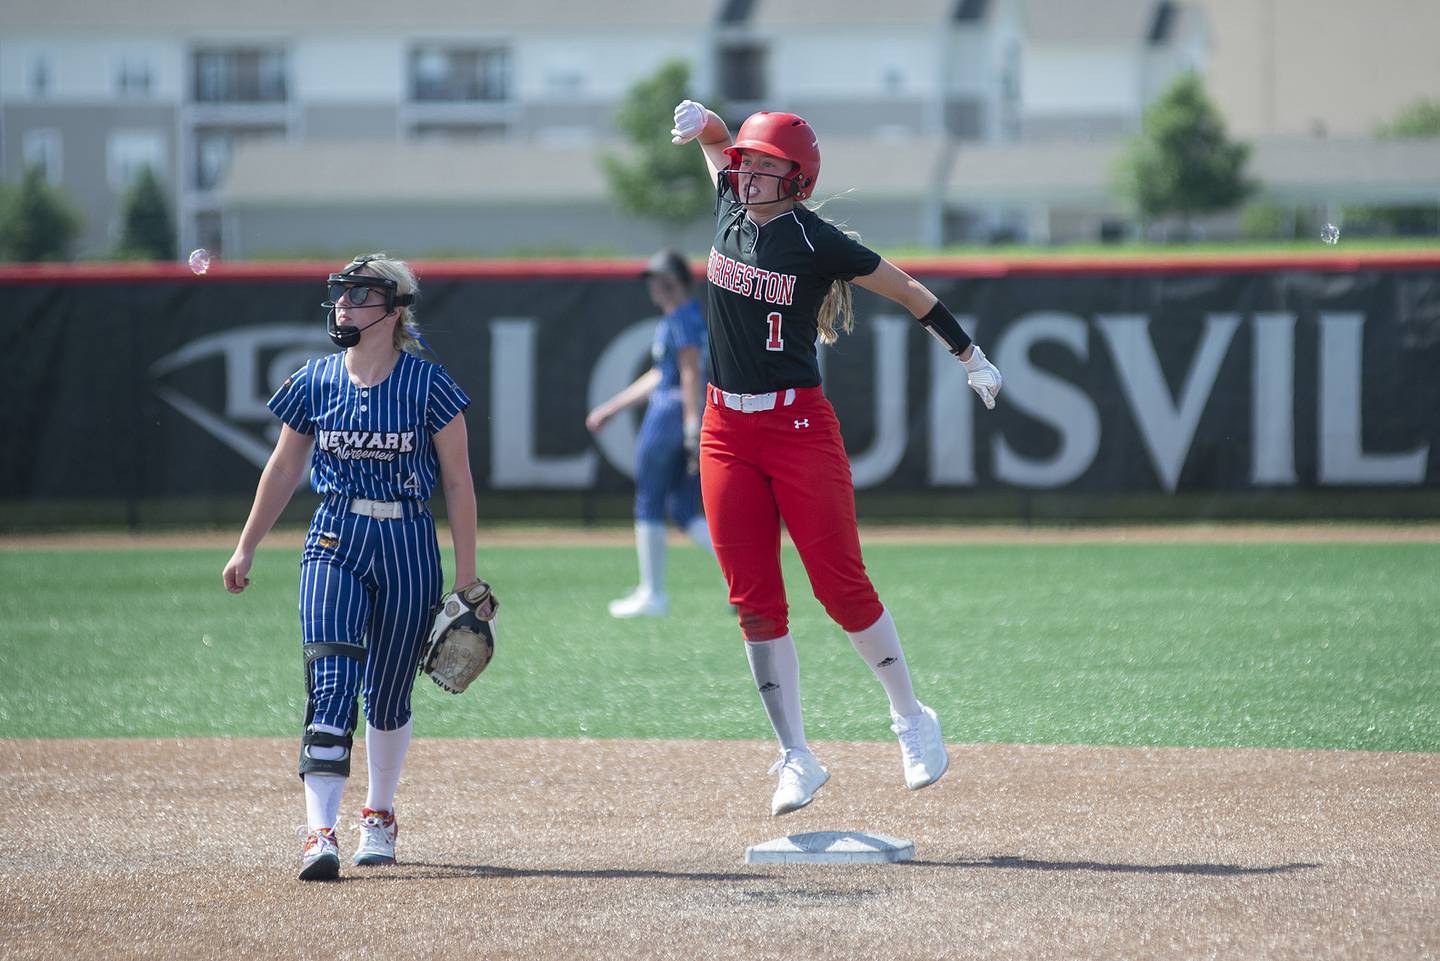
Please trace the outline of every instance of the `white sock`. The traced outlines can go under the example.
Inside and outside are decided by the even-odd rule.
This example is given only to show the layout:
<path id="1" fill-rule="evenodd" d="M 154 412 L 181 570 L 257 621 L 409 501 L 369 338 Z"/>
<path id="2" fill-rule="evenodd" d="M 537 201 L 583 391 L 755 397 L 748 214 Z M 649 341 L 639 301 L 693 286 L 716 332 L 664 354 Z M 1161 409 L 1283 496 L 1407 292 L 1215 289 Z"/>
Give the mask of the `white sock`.
<path id="1" fill-rule="evenodd" d="M 663 523 L 644 521 L 637 521 L 635 525 L 636 544 L 640 576 L 640 588 L 654 597 L 664 596 L 666 550 L 666 529 Z"/>
<path id="2" fill-rule="evenodd" d="M 304 783 L 308 826 L 311 831 L 321 828 L 333 829 L 338 821 L 342 794 L 347 778 L 342 775 L 318 773 L 306 773 L 303 779 Z M 317 749 L 313 752 L 318 758 L 320 750 L 335 750 L 333 749 Z"/>
<path id="3" fill-rule="evenodd" d="M 367 724 L 366 741 L 369 782 L 365 806 L 371 810 L 393 812 L 395 794 L 412 734 L 413 716 L 400 728 L 384 731 Z"/>
<path id="4" fill-rule="evenodd" d="M 745 641 L 747 656 L 762 702 L 782 750 L 807 750 L 801 706 L 797 655 L 793 637 L 788 633 L 775 639 L 759 642 Z"/>
<path id="5" fill-rule="evenodd" d="M 703 515 L 697 515 L 688 522 L 685 527 L 685 532 L 695 543 L 703 548 L 714 557 L 715 553 L 711 539 L 707 521 Z"/>
<path id="6" fill-rule="evenodd" d="M 893 713 L 906 716 L 920 714 L 920 706 L 914 694 L 910 675 L 893 620 L 888 610 L 883 610 L 881 616 L 870 626 L 861 631 L 847 634 L 858 654 L 866 661 L 886 692 Z"/>

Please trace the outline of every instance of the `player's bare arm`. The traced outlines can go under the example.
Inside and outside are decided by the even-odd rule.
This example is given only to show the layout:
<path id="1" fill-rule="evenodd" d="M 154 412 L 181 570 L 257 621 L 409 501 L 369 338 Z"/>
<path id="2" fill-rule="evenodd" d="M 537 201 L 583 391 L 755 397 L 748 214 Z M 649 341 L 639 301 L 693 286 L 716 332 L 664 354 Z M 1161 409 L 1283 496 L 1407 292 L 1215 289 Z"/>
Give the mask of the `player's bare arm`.
<path id="1" fill-rule="evenodd" d="M 683 432 L 683 446 L 686 452 L 688 466 L 692 473 L 698 471 L 698 449 L 704 385 L 701 378 L 699 349 L 695 347 L 684 347 L 677 353 L 677 362 L 680 376 Z"/>
<path id="2" fill-rule="evenodd" d="M 432 436 L 439 464 L 455 560 L 455 589 L 458 590 L 476 581 L 476 533 L 477 511 L 474 487 L 468 454 L 468 436 L 464 415 L 458 415 Z"/>
<path id="3" fill-rule="evenodd" d="M 675 107 L 671 142 L 678 145 L 697 139 L 702 149 L 712 181 L 718 176 L 718 172 L 729 165 L 729 159 L 723 151 L 734 142 L 722 118 L 696 101 L 685 100 Z"/>
<path id="4" fill-rule="evenodd" d="M 258 483 L 255 500 L 236 549 L 223 571 L 224 585 L 229 592 L 239 594 L 250 584 L 248 573 L 253 562 L 254 551 L 288 504 L 304 473 L 314 441 L 313 436 L 299 433 L 287 425 L 282 425 L 280 435 Z"/>
<path id="5" fill-rule="evenodd" d="M 678 352 L 677 357 L 682 393 L 681 397 L 684 427 L 688 440 L 692 427 L 698 438 L 698 432 L 702 406 L 704 385 L 700 373 L 700 354 L 698 348 L 691 346 L 681 348 Z"/>
<path id="6" fill-rule="evenodd" d="M 642 374 L 632 383 L 608 400 L 597 406 L 586 416 L 586 427 L 592 432 L 598 431 L 615 415 L 647 399 L 661 380 L 661 373 L 658 368 L 652 367 Z"/>
<path id="7" fill-rule="evenodd" d="M 935 305 L 937 298 L 929 289 L 888 260 L 882 258 L 875 271 L 868 275 L 856 277 L 853 282 L 857 285 L 887 298 L 906 308 L 917 320 L 925 316 Z"/>
<path id="8" fill-rule="evenodd" d="M 992 409 L 1003 382 L 1000 372 L 993 366 L 980 348 L 972 343 L 957 321 L 930 290 L 883 257 L 873 272 L 853 279 L 855 284 L 889 299 L 905 307 L 925 329 L 957 357 L 966 368 L 968 383 L 981 399 L 987 409 Z"/>

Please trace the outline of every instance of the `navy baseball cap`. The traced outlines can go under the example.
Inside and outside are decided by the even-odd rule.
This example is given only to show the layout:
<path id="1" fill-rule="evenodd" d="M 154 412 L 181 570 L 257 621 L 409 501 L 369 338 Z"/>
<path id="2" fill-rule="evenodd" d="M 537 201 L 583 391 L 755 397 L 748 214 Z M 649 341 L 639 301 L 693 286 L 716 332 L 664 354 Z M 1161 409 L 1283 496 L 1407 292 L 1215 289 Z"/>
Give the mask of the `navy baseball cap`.
<path id="1" fill-rule="evenodd" d="M 666 249 L 657 252 L 650 257 L 645 267 L 641 277 L 648 277 L 653 274 L 666 274 L 672 276 L 688 287 L 693 283 L 693 277 L 690 269 L 684 258 L 673 250 Z"/>

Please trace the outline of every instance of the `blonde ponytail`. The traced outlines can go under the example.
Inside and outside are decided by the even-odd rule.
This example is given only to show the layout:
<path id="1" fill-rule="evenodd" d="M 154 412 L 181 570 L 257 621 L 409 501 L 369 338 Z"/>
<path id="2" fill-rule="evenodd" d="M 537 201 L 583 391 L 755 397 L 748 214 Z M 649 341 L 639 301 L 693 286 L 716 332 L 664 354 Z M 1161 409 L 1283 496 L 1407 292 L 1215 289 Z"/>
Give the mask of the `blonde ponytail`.
<path id="1" fill-rule="evenodd" d="M 820 343 L 830 345 L 837 341 L 839 332 L 848 334 L 853 331 L 854 319 L 852 293 L 848 281 L 836 280 L 832 284 L 819 309 L 817 320 Z M 839 331 L 836 325 L 839 320 Z"/>
<path id="2" fill-rule="evenodd" d="M 832 283 L 818 311 L 817 324 L 820 343 L 827 345 L 835 343 L 840 333 L 850 334 L 854 327 L 854 317 L 852 291 L 848 282 L 837 280 Z M 823 218 L 857 243 L 860 239 L 859 233 L 827 218 Z M 816 212 L 834 196 L 813 205 L 803 205 L 812 212 Z"/>

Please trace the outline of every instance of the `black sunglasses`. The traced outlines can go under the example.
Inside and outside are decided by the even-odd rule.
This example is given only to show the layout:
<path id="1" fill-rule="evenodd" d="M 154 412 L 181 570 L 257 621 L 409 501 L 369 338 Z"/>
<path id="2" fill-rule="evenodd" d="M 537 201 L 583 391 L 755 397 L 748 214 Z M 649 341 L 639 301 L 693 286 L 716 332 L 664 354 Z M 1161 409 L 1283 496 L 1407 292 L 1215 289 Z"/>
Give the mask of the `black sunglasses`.
<path id="1" fill-rule="evenodd" d="M 385 291 L 379 288 L 389 285 L 374 286 L 352 282 L 348 283 L 329 283 L 328 290 L 328 298 L 331 303 L 338 304 L 344 297 L 350 306 L 357 307 L 383 303 L 385 299 Z"/>

